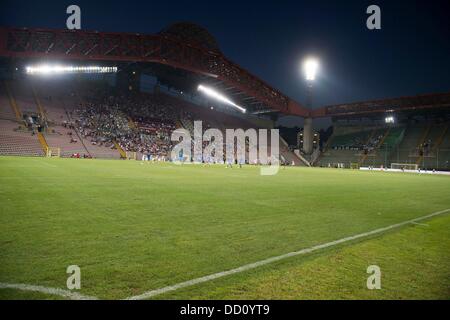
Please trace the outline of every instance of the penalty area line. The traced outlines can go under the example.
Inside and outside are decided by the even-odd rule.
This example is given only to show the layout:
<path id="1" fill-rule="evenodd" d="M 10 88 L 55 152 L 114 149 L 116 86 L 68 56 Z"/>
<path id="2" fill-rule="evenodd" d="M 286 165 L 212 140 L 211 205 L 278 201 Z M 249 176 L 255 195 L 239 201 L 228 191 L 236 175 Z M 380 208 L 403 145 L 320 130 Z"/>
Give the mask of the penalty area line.
<path id="1" fill-rule="evenodd" d="M 98 300 L 98 298 L 96 297 L 83 295 L 76 292 L 72 292 L 72 291 L 55 288 L 41 286 L 24 284 L 0 283 L 0 289 L 14 289 L 18 290 L 27 291 L 38 292 L 50 295 L 56 295 L 62 297 L 68 298 L 72 300 Z"/>
<path id="2" fill-rule="evenodd" d="M 157 289 L 145 292 L 139 295 L 129 297 L 125 300 L 141 300 L 150 298 L 169 292 L 188 287 L 220 278 L 250 270 L 265 265 L 292 257 L 306 254 L 326 248 L 335 246 L 347 242 L 383 233 L 390 230 L 405 226 L 409 224 L 416 224 L 421 221 L 450 212 L 450 209 L 446 209 L 441 211 L 435 212 L 428 215 L 412 219 L 385 227 L 348 237 L 307 248 L 297 251 L 273 257 L 256 262 L 244 265 L 240 267 L 226 271 L 220 272 L 205 276 Z"/>

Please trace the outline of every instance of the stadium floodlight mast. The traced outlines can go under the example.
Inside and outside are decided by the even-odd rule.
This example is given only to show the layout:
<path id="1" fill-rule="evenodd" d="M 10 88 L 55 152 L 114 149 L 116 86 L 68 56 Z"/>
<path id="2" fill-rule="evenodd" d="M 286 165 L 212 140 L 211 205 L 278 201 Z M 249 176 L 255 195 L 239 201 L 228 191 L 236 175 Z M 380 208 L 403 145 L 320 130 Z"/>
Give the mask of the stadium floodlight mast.
<path id="1" fill-rule="evenodd" d="M 203 85 L 199 85 L 198 87 L 198 91 L 199 91 L 210 97 L 211 97 L 219 101 L 234 107 L 239 110 L 243 113 L 246 113 L 246 109 L 238 105 L 220 93 L 213 89 L 209 87 Z"/>
<path id="2" fill-rule="evenodd" d="M 306 78 L 308 90 L 308 100 L 307 105 L 310 109 L 312 106 L 312 91 L 313 83 L 316 77 L 317 72 L 319 68 L 319 63 L 317 59 L 312 57 L 308 57 L 310 58 L 305 59 L 303 63 L 303 70 Z"/>

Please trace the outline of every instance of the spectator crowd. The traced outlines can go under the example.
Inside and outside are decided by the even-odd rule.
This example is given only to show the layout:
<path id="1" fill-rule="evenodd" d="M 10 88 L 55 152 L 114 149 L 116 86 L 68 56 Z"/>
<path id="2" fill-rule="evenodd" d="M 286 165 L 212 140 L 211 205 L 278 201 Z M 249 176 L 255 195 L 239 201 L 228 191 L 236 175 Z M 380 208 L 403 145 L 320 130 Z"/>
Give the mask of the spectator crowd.
<path id="1" fill-rule="evenodd" d="M 76 128 L 82 137 L 94 145 L 116 148 L 116 143 L 125 151 L 138 153 L 161 159 L 168 159 L 172 144 L 170 138 L 173 130 L 175 130 L 178 117 L 186 114 L 181 108 L 162 95 L 143 94 L 126 96 L 103 91 L 97 91 L 89 93 L 74 112 Z"/>

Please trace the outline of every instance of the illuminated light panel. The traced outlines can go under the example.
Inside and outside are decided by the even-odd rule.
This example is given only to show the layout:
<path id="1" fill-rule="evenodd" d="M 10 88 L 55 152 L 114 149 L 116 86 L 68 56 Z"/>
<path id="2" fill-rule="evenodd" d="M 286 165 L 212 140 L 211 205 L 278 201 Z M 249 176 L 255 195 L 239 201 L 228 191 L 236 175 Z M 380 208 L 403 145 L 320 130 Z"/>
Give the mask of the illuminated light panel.
<path id="1" fill-rule="evenodd" d="M 49 75 L 54 74 L 75 73 L 117 73 L 117 67 L 93 66 L 72 66 L 50 65 L 40 65 L 36 66 L 26 66 L 26 74 L 38 74 Z"/>
<path id="2" fill-rule="evenodd" d="M 234 107 L 241 111 L 241 112 L 246 113 L 246 109 L 236 104 L 220 93 L 213 89 L 212 88 L 201 85 L 198 86 L 198 91 L 202 92 L 208 96 L 209 96 L 219 101 Z"/>
<path id="3" fill-rule="evenodd" d="M 394 116 L 389 116 L 385 117 L 385 123 L 389 123 L 387 124 L 391 123 L 391 124 L 395 123 L 395 119 Z"/>

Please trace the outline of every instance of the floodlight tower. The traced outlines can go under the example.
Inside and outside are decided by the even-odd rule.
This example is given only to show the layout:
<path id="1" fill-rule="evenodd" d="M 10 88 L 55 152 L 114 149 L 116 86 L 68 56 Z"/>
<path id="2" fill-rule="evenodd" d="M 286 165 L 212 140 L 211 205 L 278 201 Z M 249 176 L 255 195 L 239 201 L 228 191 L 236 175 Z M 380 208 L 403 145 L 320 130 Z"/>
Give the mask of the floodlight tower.
<path id="1" fill-rule="evenodd" d="M 303 70 L 305 75 L 307 86 L 307 107 L 311 109 L 312 107 L 313 85 L 319 65 L 318 61 L 313 58 L 309 58 L 304 61 L 303 66 Z M 312 119 L 313 118 L 309 117 L 304 119 L 303 140 L 303 151 L 307 154 L 311 154 L 313 150 L 313 130 Z"/>
<path id="2" fill-rule="evenodd" d="M 308 99 L 307 103 L 309 108 L 312 107 L 312 95 L 313 83 L 315 80 L 319 64 L 317 60 L 313 58 L 309 58 L 304 61 L 304 65 L 303 65 L 308 91 Z"/>

